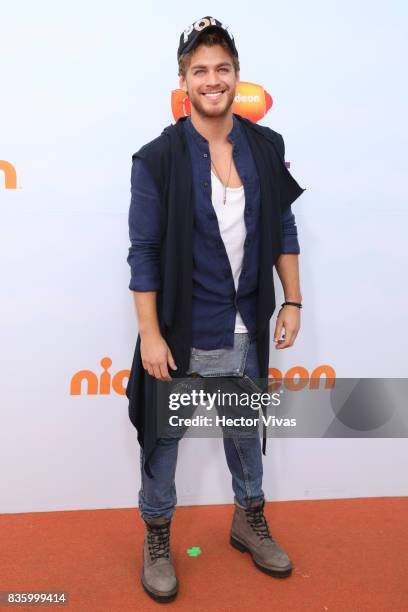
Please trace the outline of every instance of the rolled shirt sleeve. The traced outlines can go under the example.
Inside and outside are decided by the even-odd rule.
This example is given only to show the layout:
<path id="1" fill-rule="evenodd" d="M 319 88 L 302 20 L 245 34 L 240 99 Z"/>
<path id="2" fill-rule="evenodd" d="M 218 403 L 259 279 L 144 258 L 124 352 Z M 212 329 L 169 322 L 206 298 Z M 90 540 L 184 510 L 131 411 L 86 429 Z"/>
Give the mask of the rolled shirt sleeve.
<path id="1" fill-rule="evenodd" d="M 160 286 L 160 197 L 156 184 L 141 159 L 133 158 L 131 174 L 131 199 L 128 218 L 130 246 L 127 261 L 130 267 L 131 275 L 129 289 L 135 291 L 158 291 Z"/>
<path id="2" fill-rule="evenodd" d="M 282 214 L 282 253 L 289 253 L 298 254 L 300 253 L 300 249 L 297 232 L 297 228 L 295 220 L 295 216 L 291 209 L 291 205 L 284 210 Z"/>

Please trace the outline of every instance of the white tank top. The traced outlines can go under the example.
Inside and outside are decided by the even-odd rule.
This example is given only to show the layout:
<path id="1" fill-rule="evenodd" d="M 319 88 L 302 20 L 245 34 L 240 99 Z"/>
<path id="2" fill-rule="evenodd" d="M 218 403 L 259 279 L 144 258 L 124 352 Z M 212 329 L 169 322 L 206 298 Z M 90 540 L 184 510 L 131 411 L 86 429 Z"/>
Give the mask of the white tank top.
<path id="1" fill-rule="evenodd" d="M 243 185 L 236 188 L 227 187 L 226 194 L 226 205 L 223 204 L 224 190 L 224 186 L 215 174 L 211 170 L 212 200 L 213 207 L 217 216 L 221 237 L 225 246 L 231 267 L 235 288 L 237 291 L 240 274 L 242 267 L 244 248 L 244 243 L 246 236 L 246 227 L 244 218 L 245 200 L 245 194 Z M 249 332 L 237 310 L 236 317 L 234 333 L 245 333 Z"/>

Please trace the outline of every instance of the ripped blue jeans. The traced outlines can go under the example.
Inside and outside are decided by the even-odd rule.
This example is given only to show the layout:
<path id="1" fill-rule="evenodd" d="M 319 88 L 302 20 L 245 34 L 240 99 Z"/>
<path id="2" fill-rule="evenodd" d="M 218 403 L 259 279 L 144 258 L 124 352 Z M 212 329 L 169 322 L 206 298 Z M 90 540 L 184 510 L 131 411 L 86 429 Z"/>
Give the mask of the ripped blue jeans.
<path id="1" fill-rule="evenodd" d="M 144 455 L 141 447 L 140 452 L 141 486 L 139 492 L 139 512 L 144 519 L 162 517 L 171 518 L 175 510 L 177 503 L 175 476 L 178 453 L 179 438 L 160 438 L 150 460 L 151 471 L 154 478 L 149 478 L 143 470 Z M 223 437 L 226 461 L 232 477 L 232 487 L 234 494 L 234 501 L 247 508 L 252 501 L 260 501 L 264 499 L 264 493 L 262 489 L 263 468 L 261 442 L 259 436 L 253 437 Z M 195 371 L 203 376 L 214 376 L 219 375 L 230 376 L 246 374 L 253 378 L 259 377 L 259 369 L 256 345 L 256 341 L 250 342 L 248 333 L 235 333 L 233 347 L 213 350 L 205 350 L 192 348 L 188 373 Z"/>

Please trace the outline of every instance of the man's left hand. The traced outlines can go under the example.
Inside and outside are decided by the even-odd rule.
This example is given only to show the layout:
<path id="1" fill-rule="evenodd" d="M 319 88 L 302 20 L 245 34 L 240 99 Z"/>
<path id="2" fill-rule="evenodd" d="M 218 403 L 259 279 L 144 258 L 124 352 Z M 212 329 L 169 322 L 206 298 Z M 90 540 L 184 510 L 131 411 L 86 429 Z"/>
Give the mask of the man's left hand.
<path id="1" fill-rule="evenodd" d="M 274 336 L 275 349 L 281 349 L 289 347 L 293 345 L 300 328 L 300 310 L 298 307 L 291 305 L 285 305 L 280 311 L 277 318 Z M 283 339 L 280 338 L 283 328 L 284 330 Z"/>

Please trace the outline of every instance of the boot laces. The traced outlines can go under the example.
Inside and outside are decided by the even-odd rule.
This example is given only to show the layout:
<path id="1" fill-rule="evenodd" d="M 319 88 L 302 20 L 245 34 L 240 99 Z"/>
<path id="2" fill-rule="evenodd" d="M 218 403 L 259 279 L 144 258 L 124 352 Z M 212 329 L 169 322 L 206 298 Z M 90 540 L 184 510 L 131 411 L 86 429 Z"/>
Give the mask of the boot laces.
<path id="1" fill-rule="evenodd" d="M 170 533 L 169 524 L 165 524 L 161 525 L 148 525 L 148 546 L 150 554 L 152 559 L 163 558 L 169 558 L 170 544 Z"/>
<path id="2" fill-rule="evenodd" d="M 248 522 L 253 530 L 262 540 L 267 539 L 273 540 L 272 536 L 269 530 L 268 524 L 265 517 L 263 513 L 263 505 L 260 506 L 252 507 L 245 509 L 246 514 Z"/>

